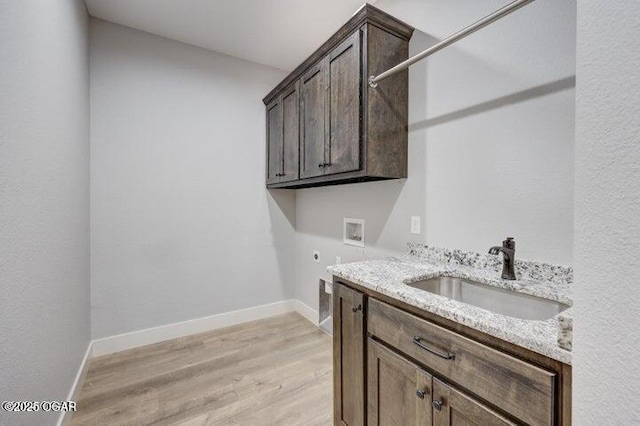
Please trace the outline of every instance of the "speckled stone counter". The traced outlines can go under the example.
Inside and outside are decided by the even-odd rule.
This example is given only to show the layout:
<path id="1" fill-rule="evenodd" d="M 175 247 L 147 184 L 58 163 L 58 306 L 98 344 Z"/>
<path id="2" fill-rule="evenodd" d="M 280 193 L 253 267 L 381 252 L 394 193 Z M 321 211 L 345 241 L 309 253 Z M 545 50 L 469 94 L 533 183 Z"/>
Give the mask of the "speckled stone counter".
<path id="1" fill-rule="evenodd" d="M 436 294 L 411 287 L 405 284 L 444 275 L 471 280 L 485 284 L 552 300 L 571 305 L 572 268 L 525 261 L 516 261 L 517 280 L 511 281 L 500 279 L 502 265 L 501 256 L 487 255 L 478 253 L 429 247 L 423 245 L 409 244 L 409 254 L 397 257 L 335 265 L 328 268 L 329 273 L 415 307 L 440 316 L 567 364 L 571 364 L 571 351 L 562 348 L 571 348 L 570 333 L 571 325 L 571 308 L 547 320 L 525 320 L 499 314 Z"/>

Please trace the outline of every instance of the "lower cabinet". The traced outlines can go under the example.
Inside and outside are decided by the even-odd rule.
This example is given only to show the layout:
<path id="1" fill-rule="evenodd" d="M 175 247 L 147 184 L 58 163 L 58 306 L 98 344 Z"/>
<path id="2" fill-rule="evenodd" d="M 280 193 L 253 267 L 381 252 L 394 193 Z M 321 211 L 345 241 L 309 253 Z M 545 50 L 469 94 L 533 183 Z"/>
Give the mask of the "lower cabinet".
<path id="1" fill-rule="evenodd" d="M 500 426 L 517 425 L 471 397 L 459 391 L 429 374 L 420 367 L 370 338 L 368 338 L 368 360 L 367 425 L 372 426 L 393 426 L 397 425 L 414 426 L 468 426 L 472 425 L 483 426 Z"/>
<path id="2" fill-rule="evenodd" d="M 545 426 L 570 426 L 570 367 L 542 356 L 532 359 L 540 365 L 517 358 L 510 353 L 487 346 L 486 341 L 472 339 L 411 314 L 400 308 L 380 301 L 373 295 L 367 295 L 339 282 L 334 280 L 334 425 L 339 426 L 430 426 L 495 426 L 518 425 Z"/>
<path id="3" fill-rule="evenodd" d="M 362 293 L 336 283 L 333 288 L 333 337 L 334 359 L 333 371 L 334 375 L 334 424 L 341 426 L 363 426 L 365 421 L 365 357 L 364 298 Z"/>
<path id="4" fill-rule="evenodd" d="M 427 426 L 432 424 L 432 376 L 414 364 L 369 338 L 367 347 L 368 351 L 368 361 L 367 365 L 368 379 L 367 406 L 368 418 L 368 425 L 375 426 L 400 425 L 413 426 Z"/>
<path id="5" fill-rule="evenodd" d="M 471 397 L 440 381 L 440 380 L 433 378 L 433 425 L 438 426 L 466 426 L 470 425 L 487 426 L 505 426 L 518 424 L 507 419 Z"/>

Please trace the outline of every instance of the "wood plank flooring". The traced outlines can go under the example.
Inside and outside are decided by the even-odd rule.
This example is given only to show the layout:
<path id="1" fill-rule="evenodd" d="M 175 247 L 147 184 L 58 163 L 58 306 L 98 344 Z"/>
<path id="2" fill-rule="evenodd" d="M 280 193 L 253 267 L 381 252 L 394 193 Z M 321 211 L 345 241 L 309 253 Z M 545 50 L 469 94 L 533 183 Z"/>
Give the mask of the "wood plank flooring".
<path id="1" fill-rule="evenodd" d="M 78 402 L 78 410 L 71 419 L 73 425 L 268 425 L 332 425 L 332 357 L 331 338 L 296 313 L 290 313 L 223 329 L 177 339 L 92 359 Z"/>

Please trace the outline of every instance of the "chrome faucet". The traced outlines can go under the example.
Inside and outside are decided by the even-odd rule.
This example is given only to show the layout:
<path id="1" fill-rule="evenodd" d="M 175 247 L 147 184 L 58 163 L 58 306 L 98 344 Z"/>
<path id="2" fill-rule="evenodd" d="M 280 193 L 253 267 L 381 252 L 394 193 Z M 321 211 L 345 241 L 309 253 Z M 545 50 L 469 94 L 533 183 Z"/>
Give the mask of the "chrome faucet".
<path id="1" fill-rule="evenodd" d="M 503 269 L 501 275 L 502 279 L 511 280 L 516 280 L 515 269 L 514 265 L 515 255 L 515 242 L 513 237 L 507 237 L 507 239 L 502 242 L 502 246 L 494 246 L 489 249 L 489 254 L 493 254 L 496 255 L 501 252 L 503 253 Z"/>

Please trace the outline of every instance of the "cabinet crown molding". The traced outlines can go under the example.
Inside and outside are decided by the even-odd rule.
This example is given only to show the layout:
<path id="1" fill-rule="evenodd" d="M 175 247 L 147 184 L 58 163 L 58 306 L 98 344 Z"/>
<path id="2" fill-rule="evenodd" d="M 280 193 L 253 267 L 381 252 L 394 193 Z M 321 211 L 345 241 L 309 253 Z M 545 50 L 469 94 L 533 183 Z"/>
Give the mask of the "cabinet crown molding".
<path id="1" fill-rule="evenodd" d="M 387 31 L 408 42 L 411 38 L 414 31 L 413 27 L 377 8 L 367 3 L 365 3 L 344 25 L 297 67 L 263 98 L 263 103 L 266 105 L 273 101 L 279 94 L 284 89 L 289 86 L 292 82 L 301 77 L 304 72 L 341 42 L 346 37 L 358 28 L 367 23 L 373 24 L 383 28 Z"/>

